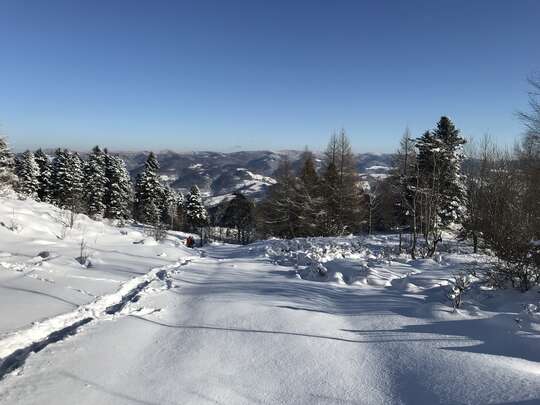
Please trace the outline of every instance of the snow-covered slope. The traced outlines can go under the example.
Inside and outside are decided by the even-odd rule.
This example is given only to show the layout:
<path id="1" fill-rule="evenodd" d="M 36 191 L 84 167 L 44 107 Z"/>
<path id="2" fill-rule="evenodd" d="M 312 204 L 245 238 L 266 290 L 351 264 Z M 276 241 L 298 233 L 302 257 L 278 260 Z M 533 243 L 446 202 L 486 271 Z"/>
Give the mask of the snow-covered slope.
<path id="1" fill-rule="evenodd" d="M 70 312 L 103 296 L 120 290 L 125 283 L 148 272 L 153 268 L 174 264 L 182 261 L 193 253 L 183 246 L 183 235 L 172 232 L 165 241 L 159 244 L 145 234 L 142 228 L 130 226 L 121 227 L 111 226 L 103 222 L 94 221 L 83 215 L 71 217 L 69 211 L 63 211 L 51 205 L 28 200 L 23 201 L 11 196 L 2 196 L 0 200 L 0 306 L 2 313 L 0 320 L 0 338 L 16 330 L 28 327 L 35 323 L 57 315 Z"/>
<path id="2" fill-rule="evenodd" d="M 41 277 L 51 268 L 55 283 L 35 280 L 49 296 L 43 297 L 42 306 L 56 301 L 50 287 L 60 284 L 57 293 L 69 289 L 71 277 L 78 275 L 114 280 L 116 286 L 105 288 L 95 279 L 85 290 L 104 295 L 104 299 L 81 298 L 93 320 L 57 335 L 50 334 L 48 344 L 9 358 L 17 365 L 22 355 L 25 362 L 0 381 L 0 404 L 133 404 L 283 404 L 504 404 L 509 403 L 532 404 L 540 402 L 540 320 L 538 288 L 525 294 L 514 291 L 493 290 L 474 282 L 464 301 L 463 308 L 454 313 L 446 296 L 454 273 L 473 267 L 480 271 L 489 264 L 489 257 L 471 254 L 469 247 L 447 240 L 436 258 L 413 261 L 395 252 L 397 238 L 388 236 L 261 241 L 244 247 L 219 244 L 208 246 L 181 268 L 176 265 L 191 253 L 170 240 L 163 245 L 133 244 L 141 239 L 104 225 L 95 250 L 102 261 L 87 270 L 69 260 L 75 253 L 78 232 L 73 234 L 73 242 L 59 242 L 33 227 L 49 228 L 47 205 L 25 202 L 18 211 L 18 202 L 6 201 L 18 212 L 15 217 L 32 231 L 16 233 L 17 243 L 0 234 L 1 251 L 19 255 L 2 257 L 7 265 L 0 272 L 9 286 L 21 279 L 30 282 L 33 273 Z M 15 268 L 35 261 L 36 239 L 68 244 L 49 247 L 60 255 L 21 274 Z M 134 289 L 126 282 L 142 286 L 137 299 L 118 288 Z M 2 211 L 2 221 L 10 221 L 9 208 Z M 82 223 L 93 229 L 99 225 L 83 218 Z M 147 267 L 167 266 L 147 272 Z M 77 313 L 70 307 L 61 312 Z M 34 292 L 20 298 L 32 299 Z"/>
<path id="3" fill-rule="evenodd" d="M 256 174 L 244 168 L 237 168 L 233 174 L 228 173 L 217 178 L 213 183 L 211 196 L 205 200 L 205 204 L 210 207 L 214 206 L 222 202 L 232 199 L 235 192 L 240 192 L 249 198 L 257 200 L 263 197 L 266 193 L 269 187 L 277 182 L 272 177 Z"/>

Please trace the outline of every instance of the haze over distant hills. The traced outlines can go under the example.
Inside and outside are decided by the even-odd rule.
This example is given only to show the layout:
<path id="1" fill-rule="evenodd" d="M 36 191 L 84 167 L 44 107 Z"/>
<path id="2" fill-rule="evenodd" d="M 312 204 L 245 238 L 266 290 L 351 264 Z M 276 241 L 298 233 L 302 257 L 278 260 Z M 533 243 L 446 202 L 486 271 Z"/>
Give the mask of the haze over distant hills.
<path id="1" fill-rule="evenodd" d="M 160 172 L 162 180 L 175 189 L 184 192 L 188 190 L 195 183 L 207 197 L 207 204 L 214 205 L 225 199 L 230 198 L 233 192 L 240 191 L 252 198 L 259 199 L 265 194 L 269 186 L 275 182 L 272 176 L 282 158 L 288 157 L 295 168 L 299 166 L 302 151 L 296 150 L 274 151 L 266 151 L 242 151 L 226 153 L 204 151 L 198 152 L 183 152 L 163 151 L 156 154 L 161 167 Z M 385 177 L 392 163 L 393 154 L 382 154 L 364 153 L 357 155 L 358 169 L 363 181 L 371 182 L 377 178 Z M 117 153 L 125 160 L 130 173 L 134 176 L 141 171 L 149 152 L 121 152 Z M 318 164 L 322 162 L 322 153 L 315 153 Z"/>

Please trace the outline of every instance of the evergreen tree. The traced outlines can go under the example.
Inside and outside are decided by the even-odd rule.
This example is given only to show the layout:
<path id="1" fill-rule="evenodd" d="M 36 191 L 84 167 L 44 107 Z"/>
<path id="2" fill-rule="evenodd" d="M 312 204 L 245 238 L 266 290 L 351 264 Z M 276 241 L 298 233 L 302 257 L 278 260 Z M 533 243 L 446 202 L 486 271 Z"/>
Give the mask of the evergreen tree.
<path id="1" fill-rule="evenodd" d="M 97 145 L 93 149 L 84 165 L 84 197 L 86 209 L 86 213 L 93 218 L 98 218 L 103 217 L 106 208 L 105 201 L 105 196 L 108 182 L 105 171 L 105 155 Z"/>
<path id="2" fill-rule="evenodd" d="M 26 150 L 17 160 L 17 172 L 18 180 L 17 189 L 20 194 L 26 197 L 32 198 L 36 198 L 39 188 L 39 167 L 35 160 L 33 152 Z"/>
<path id="3" fill-rule="evenodd" d="M 162 187 L 159 181 L 159 164 L 153 152 L 151 152 L 146 160 L 144 169 L 142 173 L 138 175 L 136 183 L 135 198 L 135 218 L 139 221 L 146 224 L 157 226 L 160 222 L 161 212 L 160 205 L 162 197 Z"/>
<path id="4" fill-rule="evenodd" d="M 444 226 L 459 220 L 463 211 L 464 197 L 464 186 L 461 168 L 464 156 L 463 151 L 463 146 L 467 141 L 459 135 L 459 131 L 450 120 L 449 118 L 443 116 L 437 124 L 437 128 L 434 132 L 434 136 L 442 141 L 442 163 L 441 177 L 443 190 L 442 197 L 442 209 L 439 215 Z"/>
<path id="5" fill-rule="evenodd" d="M 105 152 L 104 160 L 105 162 L 105 174 L 107 178 L 106 187 L 104 198 L 105 204 L 105 217 L 111 219 L 126 220 L 131 217 L 131 209 L 133 201 L 133 189 L 130 177 L 124 161 L 120 158 L 109 154 Z"/>
<path id="6" fill-rule="evenodd" d="M 52 201 L 58 206 L 63 206 L 64 182 L 64 178 L 66 177 L 67 165 L 67 150 L 58 148 L 55 153 L 52 163 L 52 174 L 51 172 L 52 186 Z"/>
<path id="7" fill-rule="evenodd" d="M 67 150 L 57 149 L 53 163 L 52 184 L 54 201 L 59 207 L 71 210 L 75 212 L 80 212 L 82 208 L 83 186 L 83 178 L 82 161 L 78 154 Z"/>
<path id="8" fill-rule="evenodd" d="M 418 191 L 420 195 L 419 205 L 420 209 L 419 214 L 420 224 L 427 246 L 427 255 L 431 256 L 435 251 L 437 243 L 442 240 L 441 229 L 460 219 L 464 204 L 464 188 L 461 173 L 461 165 L 463 158 L 462 147 L 465 142 L 454 125 L 448 118 L 443 116 L 439 121 L 434 131 L 426 131 L 416 142 L 418 153 Z"/>
<path id="9" fill-rule="evenodd" d="M 5 139 L 0 137 L 0 188 L 7 186 L 13 186 L 17 179 L 15 173 L 15 160 Z"/>
<path id="10" fill-rule="evenodd" d="M 184 196 L 180 193 L 176 193 L 176 215 L 174 219 L 173 225 L 173 229 L 175 230 L 179 230 L 183 229 L 185 222 L 185 212 L 184 210 L 185 200 Z"/>
<path id="11" fill-rule="evenodd" d="M 39 178 L 38 176 L 39 187 L 37 192 L 39 200 L 45 202 L 51 202 L 52 184 L 52 167 L 48 157 L 41 149 L 38 149 L 34 155 L 35 160 L 39 167 Z"/>
<path id="12" fill-rule="evenodd" d="M 175 227 L 175 222 L 177 219 L 177 213 L 179 202 L 181 198 L 179 194 L 167 185 L 168 186 L 162 186 L 161 193 L 160 210 L 161 208 L 161 221 L 163 224 L 167 224 L 168 227 L 172 229 Z"/>
<path id="13" fill-rule="evenodd" d="M 209 217 L 203 203 L 199 188 L 195 184 L 184 198 L 184 213 L 187 224 L 191 227 L 192 230 L 197 230 L 201 239 L 201 245 L 203 244 L 204 236 L 204 228 L 208 225 Z"/>

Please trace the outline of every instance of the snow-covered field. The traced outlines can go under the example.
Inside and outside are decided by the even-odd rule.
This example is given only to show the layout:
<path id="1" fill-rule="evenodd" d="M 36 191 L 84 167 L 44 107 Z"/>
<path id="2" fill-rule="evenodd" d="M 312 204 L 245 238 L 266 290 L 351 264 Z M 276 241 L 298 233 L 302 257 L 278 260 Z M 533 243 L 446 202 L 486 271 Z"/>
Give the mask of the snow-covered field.
<path id="1" fill-rule="evenodd" d="M 435 259 L 412 260 L 396 253 L 396 237 L 387 236 L 260 241 L 246 247 L 216 244 L 199 251 L 183 247 L 184 234 L 170 233 L 166 240 L 158 244 L 134 226 L 116 227 L 78 215 L 72 228 L 65 227 L 66 216 L 50 205 L 1 197 L 0 203 L 0 375 L 0 404 L 280 404 L 479 404 L 540 404 L 540 294 L 537 288 L 524 294 L 509 290 L 493 290 L 474 281 L 461 309 L 454 313 L 447 295 L 454 273 L 489 267 L 489 258 L 471 253 L 467 247 L 449 240 Z M 86 244 L 87 260 L 79 260 L 82 239 Z"/>

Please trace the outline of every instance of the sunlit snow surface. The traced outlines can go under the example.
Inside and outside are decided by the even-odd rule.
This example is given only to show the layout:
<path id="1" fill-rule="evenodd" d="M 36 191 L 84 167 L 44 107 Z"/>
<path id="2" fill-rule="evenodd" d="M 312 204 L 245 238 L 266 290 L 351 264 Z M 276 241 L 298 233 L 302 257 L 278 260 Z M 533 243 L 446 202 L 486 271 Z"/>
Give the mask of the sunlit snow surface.
<path id="1" fill-rule="evenodd" d="M 213 244 L 201 251 L 184 248 L 184 234 L 172 233 L 160 244 L 145 235 L 144 230 L 133 226 L 115 227 L 80 216 L 72 229 L 63 230 L 61 213 L 50 205 L 4 197 L 0 200 L 0 325 L 0 352 L 4 358 L 14 346 L 5 343 L 43 337 L 36 332 L 45 325 L 59 328 L 69 314 L 89 313 L 94 320 L 78 328 L 74 334 L 29 355 L 24 364 L 0 380 L 0 404 L 377 404 L 531 404 L 540 403 L 540 318 L 538 289 L 526 292 L 492 290 L 474 283 L 461 309 L 454 313 L 446 296 L 453 273 L 474 268 L 480 270 L 489 266 L 489 257 L 472 254 L 468 247 L 447 239 L 436 258 L 412 261 L 405 255 L 398 255 L 396 236 L 352 237 L 261 241 L 245 247 Z M 111 316 L 105 311 L 143 281 L 149 281 L 137 295 Z M 83 267 L 78 260 L 81 238 L 87 242 L 89 258 Z"/>

